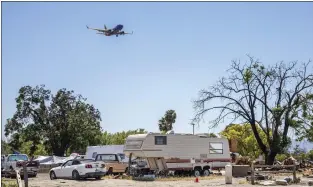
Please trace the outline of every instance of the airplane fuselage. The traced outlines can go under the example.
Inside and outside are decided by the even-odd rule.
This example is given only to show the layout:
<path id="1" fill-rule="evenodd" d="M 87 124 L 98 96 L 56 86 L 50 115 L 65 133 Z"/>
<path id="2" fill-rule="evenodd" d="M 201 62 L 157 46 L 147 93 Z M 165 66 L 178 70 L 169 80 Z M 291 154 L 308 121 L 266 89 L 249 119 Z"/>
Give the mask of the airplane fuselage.
<path id="1" fill-rule="evenodd" d="M 115 35 L 119 33 L 123 28 L 123 25 L 120 24 L 116 26 L 111 30 L 110 28 L 109 32 L 106 32 L 105 35 L 108 36 Z"/>
<path id="2" fill-rule="evenodd" d="M 122 31 L 123 27 L 123 25 L 119 24 L 117 25 L 112 29 L 106 29 L 106 27 L 103 29 L 95 29 L 91 28 L 91 29 L 96 30 L 99 32 L 96 34 L 102 34 L 106 36 L 110 36 L 114 35 L 118 36 L 119 35 L 130 34 L 128 33 L 124 33 L 126 32 Z M 88 25 L 87 28 L 89 28 Z"/>

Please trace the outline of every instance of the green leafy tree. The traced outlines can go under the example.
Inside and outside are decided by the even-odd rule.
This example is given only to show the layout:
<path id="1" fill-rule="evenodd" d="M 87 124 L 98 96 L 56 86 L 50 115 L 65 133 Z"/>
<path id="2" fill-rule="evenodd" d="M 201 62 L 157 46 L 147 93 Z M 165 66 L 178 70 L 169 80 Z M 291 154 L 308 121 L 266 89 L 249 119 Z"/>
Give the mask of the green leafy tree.
<path id="1" fill-rule="evenodd" d="M 296 134 L 298 138 L 297 141 L 302 141 L 303 139 L 307 139 L 308 141 L 313 142 L 313 93 L 306 93 L 306 94 L 298 96 L 296 101 L 295 102 L 295 106 L 291 112 L 292 114 L 292 119 L 290 119 L 290 123 L 294 126 L 296 130 Z M 300 102 L 304 100 L 307 102 Z"/>
<path id="2" fill-rule="evenodd" d="M 31 153 L 31 147 L 33 146 L 33 142 L 31 141 L 26 141 L 28 142 L 23 142 L 20 149 L 18 150 L 22 153 L 29 155 L 35 155 L 33 156 L 39 155 L 43 156 L 48 155 L 47 150 L 46 152 L 45 148 L 43 144 L 38 144 L 36 145 L 36 149 L 34 153 Z"/>
<path id="3" fill-rule="evenodd" d="M 175 110 L 168 110 L 167 112 L 166 110 L 165 116 L 160 119 L 158 124 L 159 128 L 160 131 L 164 133 L 173 129 L 173 125 L 176 121 L 176 117 L 177 117 Z"/>
<path id="4" fill-rule="evenodd" d="M 313 150 L 310 150 L 307 154 L 307 158 L 312 161 L 313 161 Z"/>
<path id="5" fill-rule="evenodd" d="M 231 118 L 235 120 L 250 124 L 254 136 L 259 147 L 263 153 L 267 164 L 273 164 L 276 155 L 284 152 L 289 143 L 288 136 L 290 129 L 300 132 L 309 125 L 302 123 L 298 123 L 297 117 L 301 115 L 295 115 L 303 112 L 302 108 L 296 106 L 308 103 L 308 99 L 306 95 L 313 86 L 312 62 L 305 63 L 299 66 L 297 62 L 286 63 L 280 62 L 275 65 L 271 65 L 266 68 L 261 62 L 248 55 L 250 62 L 242 66 L 239 61 L 233 61 L 228 75 L 222 78 L 214 85 L 208 89 L 201 90 L 198 99 L 194 101 L 194 105 L 196 113 L 193 121 L 199 123 L 204 116 L 209 112 L 213 110 L 219 111 L 219 115 L 211 123 L 211 127 L 215 127 L 224 121 L 225 118 Z M 262 130 L 266 135 L 266 142 L 262 139 L 260 133 L 257 129 L 258 124 Z M 298 108 L 298 113 L 294 112 L 294 108 Z"/>
<path id="6" fill-rule="evenodd" d="M 218 136 L 217 135 L 213 133 L 209 133 L 208 136 L 208 137 L 213 138 L 217 138 Z"/>
<path id="7" fill-rule="evenodd" d="M 129 135 L 140 134 L 145 134 L 148 132 L 143 129 L 136 129 L 138 130 L 133 130 L 125 131 L 114 133 L 109 133 L 106 131 L 102 134 L 101 143 L 101 145 L 122 145 L 124 144 L 126 139 Z"/>
<path id="8" fill-rule="evenodd" d="M 49 154 L 54 154 L 57 156 L 63 156 L 67 150 L 79 150 L 84 149 L 88 145 L 93 145 L 99 143 L 101 138 L 101 133 L 100 120 L 101 122 L 100 112 L 92 105 L 87 103 L 85 98 L 80 95 L 75 95 L 73 91 L 69 91 L 65 89 L 60 89 L 54 96 L 50 90 L 46 89 L 44 85 L 36 86 L 37 87 L 25 86 L 20 88 L 18 97 L 16 99 L 16 106 L 17 110 L 12 118 L 8 119 L 5 128 L 5 135 L 11 138 L 10 144 L 13 148 L 17 149 L 21 148 L 23 142 L 32 142 L 30 148 L 29 154 L 32 155 L 38 150 L 38 145 L 42 143 Z"/>
<path id="9" fill-rule="evenodd" d="M 12 152 L 12 148 L 11 147 L 6 141 L 2 140 L 1 141 L 1 154 L 5 155 L 13 153 Z"/>
<path id="10" fill-rule="evenodd" d="M 259 147 L 255 138 L 253 134 L 252 129 L 250 124 L 230 124 L 221 132 L 220 133 L 221 136 L 228 139 L 236 139 L 237 141 L 237 145 L 239 155 L 248 156 L 253 158 L 257 158 L 262 152 L 259 148 Z M 266 141 L 266 136 L 265 134 L 259 126 L 257 126 L 257 130 L 259 133 L 262 140 L 268 144 Z"/>

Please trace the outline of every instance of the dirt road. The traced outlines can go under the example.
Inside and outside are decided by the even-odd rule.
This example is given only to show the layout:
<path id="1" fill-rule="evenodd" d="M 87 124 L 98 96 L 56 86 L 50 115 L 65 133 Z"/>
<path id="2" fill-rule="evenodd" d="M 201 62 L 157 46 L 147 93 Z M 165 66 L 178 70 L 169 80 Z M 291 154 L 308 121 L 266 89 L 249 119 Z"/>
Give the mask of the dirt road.
<path id="1" fill-rule="evenodd" d="M 199 183 L 195 183 L 191 177 L 189 181 L 154 181 L 148 182 L 128 180 L 112 179 L 106 179 L 98 180 L 90 179 L 77 181 L 73 180 L 62 180 L 64 179 L 50 180 L 50 179 L 48 174 L 38 174 L 37 178 L 29 178 L 29 186 L 32 187 L 97 187 L 101 186 L 110 187 L 154 187 L 191 187 L 200 186 L 198 187 L 207 186 L 220 186 L 218 187 L 229 186 L 231 185 L 225 185 L 225 179 L 223 176 L 219 177 L 209 180 L 201 180 L 201 177 Z M 232 187 L 243 187 L 247 186 L 252 187 L 252 185 L 248 184 L 238 184 L 243 182 L 246 180 L 243 178 L 233 178 L 233 182 Z M 304 186 L 300 184 L 298 185 L 289 185 L 289 187 L 294 186 Z M 254 185 L 253 187 L 260 186 L 258 185 Z"/>
<path id="2" fill-rule="evenodd" d="M 209 180 L 202 180 L 198 183 L 194 183 L 193 178 L 190 178 L 190 181 L 152 181 L 148 182 L 128 180 L 112 179 L 106 179 L 98 180 L 90 179 L 77 181 L 73 180 L 62 180 L 64 179 L 50 180 L 50 179 L 48 174 L 38 174 L 37 178 L 29 178 L 29 186 L 32 187 L 42 187 L 40 186 L 47 187 L 70 187 L 68 186 L 75 187 L 100 187 L 98 186 L 115 187 L 117 186 L 122 187 L 157 187 L 178 187 L 185 186 L 183 187 L 200 186 L 225 186 L 224 177 L 219 177 L 215 179 Z M 234 184 L 237 184 L 239 179 L 234 179 Z M 239 186 L 250 186 L 248 185 L 241 185 Z M 238 186 L 234 185 L 232 186 Z"/>

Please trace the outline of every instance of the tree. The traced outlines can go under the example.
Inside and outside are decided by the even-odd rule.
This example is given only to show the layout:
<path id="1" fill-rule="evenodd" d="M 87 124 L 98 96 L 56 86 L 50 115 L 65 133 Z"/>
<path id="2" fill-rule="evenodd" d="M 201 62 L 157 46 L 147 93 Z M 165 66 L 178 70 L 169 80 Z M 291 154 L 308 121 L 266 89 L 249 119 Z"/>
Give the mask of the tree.
<path id="1" fill-rule="evenodd" d="M 294 118 L 291 122 L 292 123 L 297 126 L 303 128 L 296 128 L 296 134 L 298 137 L 297 141 L 302 141 L 303 139 L 307 139 L 308 141 L 313 142 L 313 94 L 306 94 L 302 99 L 302 100 L 305 99 L 309 102 L 302 103 L 300 102 L 299 101 L 293 110 L 292 111 Z"/>
<path id="2" fill-rule="evenodd" d="M 1 141 L 1 154 L 5 155 L 10 154 L 12 153 L 12 149 L 8 143 L 6 141 L 2 140 Z"/>
<path id="3" fill-rule="evenodd" d="M 306 153 L 305 149 L 300 148 L 300 147 L 301 146 L 297 145 L 296 146 L 294 149 L 292 154 L 295 159 L 300 160 L 305 160 L 307 156 Z"/>
<path id="4" fill-rule="evenodd" d="M 165 132 L 169 131 L 173 129 L 173 124 L 175 123 L 176 119 L 176 114 L 175 110 L 167 110 L 164 117 L 162 117 L 159 121 L 158 126 L 159 124 L 159 129 L 161 132 Z"/>
<path id="5" fill-rule="evenodd" d="M 16 99 L 16 104 L 17 110 L 12 118 L 8 119 L 5 128 L 5 136 L 11 136 L 10 144 L 16 149 L 21 148 L 23 142 L 31 142 L 29 155 L 33 155 L 38 148 L 38 145 L 42 143 L 49 154 L 54 154 L 57 156 L 64 156 L 67 150 L 80 150 L 89 145 L 94 145 L 100 142 L 101 132 L 100 122 L 101 120 L 100 113 L 93 105 L 86 103 L 86 99 L 79 95 L 75 95 L 73 91 L 69 91 L 64 88 L 59 90 L 54 96 L 50 90 L 46 89 L 44 85 L 36 86 L 37 87 L 25 86 L 20 88 L 18 97 Z"/>
<path id="6" fill-rule="evenodd" d="M 109 133 L 106 131 L 102 134 L 101 141 L 101 145 L 121 145 L 125 144 L 125 142 L 126 138 L 130 135 L 139 134 L 145 134 L 148 132 L 143 129 L 136 129 L 138 130 L 133 130 L 125 131 L 114 133 Z"/>
<path id="7" fill-rule="evenodd" d="M 310 150 L 307 154 L 308 159 L 312 161 L 313 161 L 313 150 Z"/>
<path id="8" fill-rule="evenodd" d="M 208 137 L 213 138 L 217 138 L 218 136 L 217 135 L 213 133 L 209 133 L 208 136 Z"/>
<path id="9" fill-rule="evenodd" d="M 248 156 L 253 158 L 257 158 L 261 153 L 262 155 L 262 151 L 260 150 L 252 131 L 251 125 L 246 123 L 247 124 L 231 124 L 227 126 L 226 127 L 220 134 L 223 137 L 229 139 L 236 139 L 237 141 L 237 145 L 239 155 Z M 268 147 L 268 143 L 266 140 L 266 136 L 259 126 L 257 126 L 257 130 L 263 142 L 265 142 Z"/>
<path id="10" fill-rule="evenodd" d="M 48 155 L 47 151 L 45 149 L 44 145 L 42 144 L 41 143 L 36 145 L 36 149 L 34 153 L 31 153 L 31 147 L 33 146 L 33 142 L 31 141 L 27 141 L 22 143 L 20 148 L 19 151 L 24 154 L 31 155 L 39 155 L 43 156 Z"/>
<path id="11" fill-rule="evenodd" d="M 288 142 L 288 133 L 291 128 L 300 131 L 306 124 L 300 123 L 297 119 L 303 111 L 300 106 L 297 113 L 293 112 L 296 107 L 308 102 L 313 84 L 313 73 L 308 71 L 312 69 L 310 61 L 299 67 L 297 62 L 292 62 L 288 64 L 281 62 L 267 68 L 260 62 L 252 57 L 248 56 L 250 61 L 248 64 L 242 66 L 239 61 L 233 61 L 229 71 L 230 75 L 222 78 L 214 85 L 208 89 L 201 90 L 198 99 L 194 101 L 194 105 L 196 112 L 193 122 L 194 121 L 199 123 L 207 112 L 213 110 L 219 110 L 219 114 L 215 120 L 211 121 L 212 127 L 219 125 L 227 117 L 232 117 L 233 121 L 240 120 L 241 122 L 250 124 L 251 128 L 259 147 L 266 157 L 266 164 L 273 164 L 276 155 L 284 151 L 290 142 Z M 266 140 L 268 144 L 262 139 L 256 125 L 259 125 L 262 130 L 266 135 Z M 219 104 L 212 104 L 208 107 L 208 103 L 215 101 Z"/>

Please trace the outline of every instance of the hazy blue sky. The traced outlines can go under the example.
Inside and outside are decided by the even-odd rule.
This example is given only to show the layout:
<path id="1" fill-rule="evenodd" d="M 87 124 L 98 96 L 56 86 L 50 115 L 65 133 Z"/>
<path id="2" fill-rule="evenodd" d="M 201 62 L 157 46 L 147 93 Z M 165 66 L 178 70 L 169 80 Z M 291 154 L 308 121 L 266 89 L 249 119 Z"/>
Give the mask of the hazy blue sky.
<path id="1" fill-rule="evenodd" d="M 291 61 L 295 60 L 306 61 L 313 56 L 313 3 L 276 3 L 272 2 L 256 3 L 213 3 L 209 2 L 197 3 L 162 3 L 74 2 L 52 2 L 48 3 L 40 2 L 24 3 L 18 2 L 3 3 L 2 8 L 2 123 L 15 112 L 15 99 L 20 86 L 44 84 L 54 92 L 65 87 L 83 95 L 102 112 L 102 128 L 111 132 L 131 129 L 144 128 L 150 131 L 158 131 L 157 122 L 169 108 L 177 111 L 177 120 L 174 126 L 175 132 L 193 132 L 189 122 L 193 116 L 192 99 L 196 98 L 199 90 L 212 84 L 225 73 L 232 59 L 239 58 L 244 60 L 247 53 L 259 58 L 266 64 L 275 63 L 280 60 Z M 93 31 L 86 29 L 86 23 L 91 27 L 113 27 L 117 24 L 123 24 L 125 31 L 134 31 L 134 36 L 108 37 L 98 35 Z M 203 124 L 195 132 L 208 132 L 207 124 Z M 210 113 L 207 119 L 212 119 L 216 114 Z"/>

